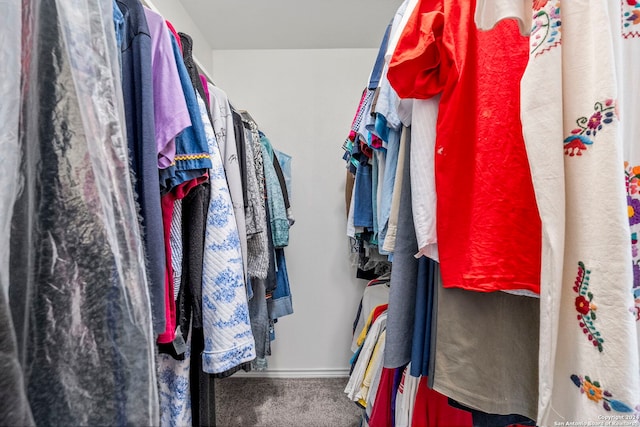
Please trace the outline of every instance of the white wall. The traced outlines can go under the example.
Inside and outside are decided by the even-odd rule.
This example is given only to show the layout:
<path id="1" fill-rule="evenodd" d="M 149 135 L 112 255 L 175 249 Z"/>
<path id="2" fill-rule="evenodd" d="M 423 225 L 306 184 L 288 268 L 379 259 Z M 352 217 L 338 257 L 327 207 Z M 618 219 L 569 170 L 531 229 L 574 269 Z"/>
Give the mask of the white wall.
<path id="1" fill-rule="evenodd" d="M 267 375 L 293 376 L 326 375 L 347 375 L 353 319 L 366 281 L 355 279 L 355 271 L 348 259 L 344 194 L 345 170 L 341 146 L 347 135 L 361 95 L 377 53 L 377 49 L 331 49 L 327 50 L 222 50 L 213 52 L 213 79 L 218 86 L 225 90 L 236 108 L 248 110 L 275 147 L 291 155 L 293 182 L 291 202 L 296 222 L 290 233 L 290 246 L 285 250 L 295 313 L 278 321 Z"/>

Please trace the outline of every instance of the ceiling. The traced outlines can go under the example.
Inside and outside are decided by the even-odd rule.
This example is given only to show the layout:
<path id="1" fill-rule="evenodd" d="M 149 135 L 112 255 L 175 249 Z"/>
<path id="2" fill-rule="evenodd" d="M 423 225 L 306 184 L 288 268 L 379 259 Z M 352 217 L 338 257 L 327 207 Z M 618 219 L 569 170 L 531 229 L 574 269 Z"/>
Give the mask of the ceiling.
<path id="1" fill-rule="evenodd" d="M 402 0 L 180 0 L 184 7 L 214 49 L 319 49 L 342 48 L 378 48 L 387 25 L 393 17 Z"/>

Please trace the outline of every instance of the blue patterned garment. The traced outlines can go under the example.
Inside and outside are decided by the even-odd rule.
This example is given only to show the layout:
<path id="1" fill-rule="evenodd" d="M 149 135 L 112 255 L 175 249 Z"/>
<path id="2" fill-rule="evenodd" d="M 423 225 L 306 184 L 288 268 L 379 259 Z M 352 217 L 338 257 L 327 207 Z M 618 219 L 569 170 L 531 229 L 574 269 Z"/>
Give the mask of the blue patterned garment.
<path id="1" fill-rule="evenodd" d="M 210 174 L 211 195 L 206 225 L 203 267 L 202 302 L 203 330 L 205 341 L 205 346 L 202 356 L 203 371 L 209 373 L 221 373 L 256 358 L 254 340 L 250 324 L 240 242 L 231 199 L 221 157 L 212 126 L 208 118 L 204 102 L 198 95 L 198 101 L 204 124 L 212 163 Z"/>
<path id="2" fill-rule="evenodd" d="M 192 425 L 191 397 L 190 392 L 190 382 L 189 377 L 190 373 L 191 339 L 191 330 L 187 340 L 187 349 L 185 353 L 185 359 L 181 361 L 173 359 L 169 354 L 158 354 L 158 373 L 160 412 L 160 427 L 179 427 Z"/>

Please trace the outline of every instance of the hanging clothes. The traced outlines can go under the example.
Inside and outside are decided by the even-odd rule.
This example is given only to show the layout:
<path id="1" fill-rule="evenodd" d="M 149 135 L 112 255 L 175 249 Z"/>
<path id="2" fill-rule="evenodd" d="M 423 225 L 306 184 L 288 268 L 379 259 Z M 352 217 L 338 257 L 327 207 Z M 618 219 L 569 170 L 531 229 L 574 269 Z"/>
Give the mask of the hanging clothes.
<path id="1" fill-rule="evenodd" d="M 403 172 L 402 179 L 396 181 L 402 186 L 397 190 L 400 194 L 399 209 L 397 231 L 391 275 L 389 298 L 389 319 L 387 325 L 387 343 L 385 347 L 384 364 L 385 368 L 396 368 L 407 365 L 411 359 L 411 355 L 416 294 L 418 274 L 418 261 L 414 256 L 418 249 L 412 214 L 410 168 L 411 146 L 411 138 L 409 133 L 404 141 L 402 152 L 404 156 L 400 161 L 404 163 L 404 167 L 397 169 Z"/>
<path id="2" fill-rule="evenodd" d="M 19 174 L 22 157 L 19 136 L 19 120 L 21 107 L 20 88 L 22 50 L 22 3 L 4 0 L 0 2 L 3 13 L 0 17 L 0 31 L 3 42 L 0 46 L 0 53 L 4 59 L 0 64 L 0 73 L 3 77 L 0 87 L 0 94 L 4 102 L 0 104 L 0 121 L 4 124 L 0 129 L 0 189 L 0 239 L 5 242 L 9 242 L 11 238 L 11 220 L 19 188 Z M 10 246 L 4 244 L 0 249 L 0 391 L 0 417 L 7 425 L 35 426 L 28 400 L 23 365 L 24 349 L 19 353 L 17 332 L 23 332 L 14 328 L 10 300 Z"/>
<path id="3" fill-rule="evenodd" d="M 238 153 L 232 112 L 227 95 L 223 90 L 209 83 L 207 86 L 211 95 L 210 106 L 212 117 L 212 123 L 223 163 L 226 176 L 233 205 L 235 219 L 238 230 L 243 260 L 243 268 L 246 279 L 247 275 L 247 239 L 246 222 L 244 208 L 245 205 L 242 175 Z"/>
<path id="4" fill-rule="evenodd" d="M 158 163 L 153 92 L 152 43 L 143 7 L 138 0 L 116 0 L 117 5 L 123 15 L 123 24 L 118 27 L 121 31 L 117 36 L 121 41 L 122 92 L 125 105 L 126 128 L 131 168 L 135 176 L 135 193 L 140 207 L 141 227 L 145 244 L 145 253 L 149 275 L 149 282 L 155 334 L 163 333 L 166 328 L 166 317 L 169 310 L 166 291 L 166 260 L 163 237 L 163 224 L 159 189 Z"/>
<path id="5" fill-rule="evenodd" d="M 182 89 L 175 56 L 172 48 L 171 35 L 167 30 L 168 26 L 161 15 L 145 7 L 145 16 L 151 38 L 151 51 L 153 86 L 153 98 L 155 133 L 155 138 L 158 155 L 158 167 L 162 169 L 171 166 L 175 159 L 176 148 L 175 143 L 175 137 L 181 132 L 192 124 Z"/>
<path id="6" fill-rule="evenodd" d="M 276 248 L 275 251 L 276 273 L 276 287 L 271 296 L 267 301 L 267 307 L 270 319 L 273 320 L 292 314 L 294 312 L 288 272 L 286 264 L 285 253 L 284 248 Z"/>
<path id="7" fill-rule="evenodd" d="M 203 282 L 203 330 L 205 341 L 205 346 L 202 356 L 202 367 L 206 373 L 220 373 L 256 358 L 255 344 L 252 334 L 246 292 L 242 257 L 236 222 L 222 161 L 213 130 L 207 116 L 204 101 L 198 95 L 198 99 L 213 165 L 209 172 L 211 189 L 211 195 L 205 233 L 205 244 Z"/>
<path id="8" fill-rule="evenodd" d="M 412 112 L 412 129 L 410 165 L 411 171 L 410 177 L 411 183 L 411 199 L 414 225 L 419 252 L 416 256 L 425 256 L 437 261 L 439 260 L 437 241 L 437 194 L 434 170 L 436 151 L 436 128 L 440 98 L 438 95 L 429 99 L 417 99 L 413 101 Z"/>
<path id="9" fill-rule="evenodd" d="M 176 154 L 174 163 L 167 168 L 160 170 L 161 182 L 163 190 L 163 209 L 162 213 L 165 231 L 165 243 L 166 262 L 168 274 L 165 279 L 166 283 L 167 306 L 166 329 L 158 338 L 158 344 L 171 343 L 175 339 L 176 319 L 175 301 L 173 297 L 173 273 L 171 265 L 171 255 L 169 239 L 169 232 L 173 210 L 175 200 L 184 198 L 190 190 L 206 180 L 207 169 L 211 167 L 211 161 L 207 146 L 207 141 L 194 87 L 184 62 L 176 40 L 173 35 L 169 34 L 183 94 L 191 120 L 191 126 L 182 131 L 176 138 Z M 168 28 L 164 25 L 164 31 L 168 32 Z"/>
<path id="10" fill-rule="evenodd" d="M 626 2 L 572 2 L 534 2 L 533 14 L 519 18 L 531 29 L 528 66 L 521 83 L 522 93 L 523 128 L 543 229 L 540 344 L 540 396 L 537 422 L 543 426 L 566 419 L 594 421 L 611 412 L 629 412 L 637 410 L 640 380 L 635 318 L 629 309 L 633 306 L 633 277 L 627 197 L 623 164 L 624 150 L 616 100 L 621 95 L 616 78 L 616 44 L 622 43 L 622 24 Z M 593 30 L 584 33 L 585 26 Z"/>
<path id="11" fill-rule="evenodd" d="M 262 165 L 262 156 L 259 141 L 258 128 L 254 121 L 244 113 L 242 118 L 244 139 L 246 186 L 247 197 L 245 199 L 245 214 L 247 230 L 248 254 L 248 276 L 266 280 L 268 270 L 269 260 L 268 242 L 264 193 L 264 173 Z"/>
<path id="12" fill-rule="evenodd" d="M 267 206 L 269 210 L 269 214 L 272 244 L 276 248 L 282 248 L 288 246 L 289 240 L 289 221 L 287 217 L 287 208 L 285 205 L 285 201 L 281 186 L 275 169 L 273 149 L 270 142 L 266 136 L 261 136 L 260 140 L 264 171 L 267 200 Z"/>
<path id="13" fill-rule="evenodd" d="M 639 131 L 634 124 L 634 118 L 640 114 L 640 91 L 639 82 L 634 78 L 634 74 L 639 65 L 640 43 L 640 22 L 638 18 L 640 11 L 640 3 L 636 1 L 621 2 L 621 9 L 619 14 L 617 5 L 609 4 L 609 13 L 611 21 L 618 87 L 618 102 L 620 118 L 620 137 L 623 148 L 623 154 L 625 162 L 625 183 L 627 195 L 627 215 L 629 220 L 632 251 L 632 264 L 633 284 L 632 288 L 633 304 L 629 306 L 630 313 L 635 316 L 636 324 L 638 347 L 640 354 L 640 249 L 638 241 L 640 234 L 640 150 L 637 143 L 640 139 Z"/>
<path id="14" fill-rule="evenodd" d="M 452 288 L 443 288 L 440 277 L 438 279 L 435 343 L 431 349 L 434 366 L 429 375 L 430 385 L 432 389 L 465 405 L 491 414 L 520 414 L 532 419 L 536 419 L 538 396 L 537 388 L 538 376 L 538 351 L 539 299 L 502 292 L 481 293 Z"/>
<path id="15" fill-rule="evenodd" d="M 444 286 L 486 292 L 500 290 L 526 290 L 538 294 L 540 279 L 540 225 L 522 133 L 519 106 L 519 82 L 527 62 L 526 38 L 521 36 L 515 23 L 503 22 L 490 32 L 481 33 L 474 26 L 474 2 L 450 1 L 421 1 L 411 15 L 401 35 L 391 59 L 387 76 L 391 84 L 401 98 L 430 98 L 441 93 L 436 135 L 435 179 L 437 194 L 437 221 L 438 251 Z M 426 30 L 434 36 L 427 43 L 422 38 Z M 490 50 L 493 55 L 483 55 Z"/>
<path id="16" fill-rule="evenodd" d="M 155 425 L 159 422 L 151 310 L 141 237 L 130 174 L 125 129 L 125 112 L 121 96 L 119 64 L 113 21 L 113 1 L 86 1 L 79 4 L 60 2 L 23 2 L 22 110 L 20 135 L 22 190 L 16 202 L 11 228 L 10 246 L 11 254 L 9 298 L 14 317 L 30 407 L 35 425 Z M 154 154 L 152 162 L 157 169 L 157 158 Z M 78 15 L 78 6 L 85 12 Z"/>

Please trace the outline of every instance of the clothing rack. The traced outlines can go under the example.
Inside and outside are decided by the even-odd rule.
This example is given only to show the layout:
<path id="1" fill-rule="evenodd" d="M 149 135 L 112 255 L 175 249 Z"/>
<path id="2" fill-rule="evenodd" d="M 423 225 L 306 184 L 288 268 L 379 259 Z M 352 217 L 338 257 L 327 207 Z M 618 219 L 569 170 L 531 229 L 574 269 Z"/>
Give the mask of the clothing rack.
<path id="1" fill-rule="evenodd" d="M 216 426 L 216 412 L 215 399 L 209 399 L 208 401 L 200 402 L 193 402 L 193 407 L 197 412 L 194 416 L 194 424 L 207 425 L 214 427 Z M 192 371 L 190 374 L 190 379 L 198 384 L 200 392 L 212 397 L 215 396 L 215 380 L 212 376 L 198 372 Z M 215 85 L 209 72 L 196 57 L 192 55 L 193 60 L 197 68 L 199 73 L 205 76 L 208 82 Z M 151 0 L 141 0 L 142 4 L 160 15 L 164 16 L 159 9 Z"/>

